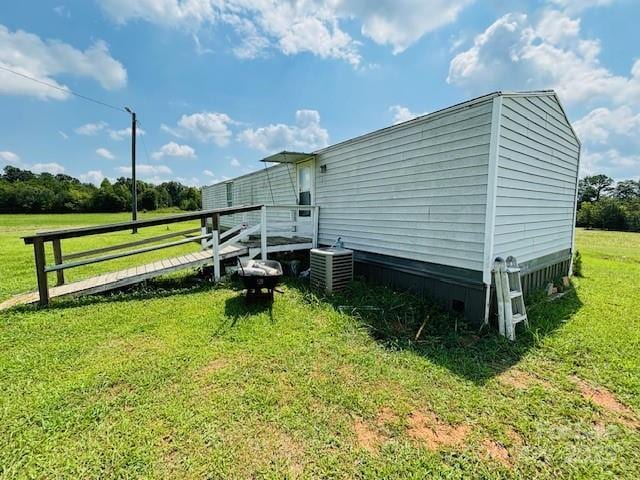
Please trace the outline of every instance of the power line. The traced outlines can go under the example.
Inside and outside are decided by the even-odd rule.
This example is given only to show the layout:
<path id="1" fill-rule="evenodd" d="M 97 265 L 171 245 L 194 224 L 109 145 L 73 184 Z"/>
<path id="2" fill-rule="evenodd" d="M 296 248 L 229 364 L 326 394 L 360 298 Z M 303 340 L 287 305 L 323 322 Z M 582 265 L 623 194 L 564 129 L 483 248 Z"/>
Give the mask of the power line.
<path id="1" fill-rule="evenodd" d="M 151 163 L 150 157 L 148 151 L 145 140 L 144 141 L 144 137 L 141 133 L 140 138 L 143 145 L 144 153 L 145 151 L 145 156 L 148 162 Z M 141 122 L 137 120 L 136 119 L 136 123 L 141 129 L 143 128 Z"/>
<path id="2" fill-rule="evenodd" d="M 122 107 L 118 107 L 93 98 L 87 96 L 76 92 L 70 89 L 57 86 L 43 81 L 22 73 L 13 70 L 4 66 L 0 65 L 0 69 L 21 77 L 57 90 L 67 93 L 69 93 L 75 96 L 102 106 L 107 107 L 119 111 L 126 112 Z"/>

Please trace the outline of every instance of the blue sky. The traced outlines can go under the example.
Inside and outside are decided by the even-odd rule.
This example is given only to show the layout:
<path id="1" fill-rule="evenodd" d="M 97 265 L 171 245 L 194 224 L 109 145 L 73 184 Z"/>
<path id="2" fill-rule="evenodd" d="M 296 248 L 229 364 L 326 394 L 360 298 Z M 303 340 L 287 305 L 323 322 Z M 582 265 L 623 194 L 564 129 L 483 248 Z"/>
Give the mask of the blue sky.
<path id="1" fill-rule="evenodd" d="M 312 150 L 495 90 L 556 88 L 583 143 L 582 174 L 603 172 L 617 179 L 638 177 L 640 173 L 640 44 L 636 24 L 640 14 L 640 2 L 629 0 L 482 0 L 283 0 L 86 0 L 70 1 L 26 0 L 0 3 L 0 66 L 58 86 L 60 91 L 0 70 L 0 165 L 11 164 L 38 171 L 64 172 L 98 184 L 102 178 L 129 175 L 129 115 L 69 95 L 67 88 L 116 106 L 129 105 L 137 111 L 142 131 L 138 151 L 139 177 L 152 181 L 175 179 L 194 185 L 207 184 L 261 167 L 258 159 L 281 149 Z"/>

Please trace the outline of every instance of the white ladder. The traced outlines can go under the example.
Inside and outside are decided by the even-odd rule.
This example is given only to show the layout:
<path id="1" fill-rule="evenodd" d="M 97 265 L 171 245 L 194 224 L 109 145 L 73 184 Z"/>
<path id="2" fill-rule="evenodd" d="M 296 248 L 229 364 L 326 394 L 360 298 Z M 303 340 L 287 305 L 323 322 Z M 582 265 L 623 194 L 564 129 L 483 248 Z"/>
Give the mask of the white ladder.
<path id="1" fill-rule="evenodd" d="M 515 325 L 523 321 L 527 329 L 529 325 L 523 296 L 520 273 L 520 269 L 514 256 L 508 256 L 506 261 L 499 257 L 494 261 L 494 274 L 498 306 L 499 322 L 499 331 L 501 335 L 505 336 L 510 340 L 515 340 Z"/>

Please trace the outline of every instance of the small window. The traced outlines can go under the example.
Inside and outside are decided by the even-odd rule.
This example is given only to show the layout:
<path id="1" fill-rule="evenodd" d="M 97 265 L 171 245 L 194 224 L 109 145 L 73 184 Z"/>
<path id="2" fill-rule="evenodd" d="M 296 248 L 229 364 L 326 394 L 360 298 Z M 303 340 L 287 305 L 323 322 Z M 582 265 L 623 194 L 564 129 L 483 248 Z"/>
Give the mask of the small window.
<path id="1" fill-rule="evenodd" d="M 226 184 L 226 197 L 227 207 L 232 207 L 233 205 L 233 184 L 234 183 L 230 182 Z"/>
<path id="2" fill-rule="evenodd" d="M 298 205 L 312 205 L 312 200 L 311 192 L 312 190 L 312 183 L 313 167 L 311 162 L 307 162 L 298 164 Z M 299 217 L 307 217 L 311 216 L 311 210 L 299 210 Z"/>

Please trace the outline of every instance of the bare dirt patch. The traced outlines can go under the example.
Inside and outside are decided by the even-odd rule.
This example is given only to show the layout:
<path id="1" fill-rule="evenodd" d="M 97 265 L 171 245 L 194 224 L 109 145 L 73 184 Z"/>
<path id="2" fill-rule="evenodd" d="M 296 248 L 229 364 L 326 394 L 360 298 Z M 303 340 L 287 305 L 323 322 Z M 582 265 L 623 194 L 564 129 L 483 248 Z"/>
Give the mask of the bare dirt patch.
<path id="1" fill-rule="evenodd" d="M 373 454 L 377 454 L 380 446 L 385 439 L 380 433 L 368 425 L 363 419 L 358 417 L 354 421 L 353 428 L 356 435 L 358 446 L 368 451 Z"/>
<path id="2" fill-rule="evenodd" d="M 508 430 L 507 430 L 506 434 L 509 439 L 514 447 L 520 447 L 524 445 L 524 442 L 520 434 L 514 430 L 510 429 Z"/>
<path id="3" fill-rule="evenodd" d="M 376 424 L 380 427 L 395 423 L 398 419 L 398 417 L 394 411 L 388 407 L 383 407 L 378 414 L 376 421 Z"/>
<path id="4" fill-rule="evenodd" d="M 462 424 L 455 426 L 442 421 L 432 414 L 419 411 L 415 411 L 409 415 L 408 424 L 408 431 L 409 436 L 425 444 L 431 450 L 436 450 L 442 447 L 454 446 L 462 444 L 466 439 L 470 431 L 470 426 Z"/>
<path id="5" fill-rule="evenodd" d="M 536 380 L 533 376 L 527 373 L 520 370 L 514 369 L 509 369 L 497 376 L 499 382 L 504 385 L 520 390 L 529 388 Z"/>
<path id="6" fill-rule="evenodd" d="M 596 387 L 591 385 L 578 377 L 573 377 L 572 379 L 578 388 L 583 397 L 605 410 L 616 415 L 621 423 L 630 428 L 640 429 L 640 420 L 632 410 L 617 399 L 614 394 L 603 387 Z"/>
<path id="7" fill-rule="evenodd" d="M 207 376 L 226 367 L 228 365 L 228 361 L 222 358 L 218 358 L 213 360 L 203 367 L 199 371 L 200 376 Z"/>
<path id="8" fill-rule="evenodd" d="M 519 390 L 523 390 L 529 388 L 534 385 L 538 385 L 547 390 L 552 390 L 553 388 L 552 384 L 548 381 L 535 374 L 527 372 L 514 368 L 502 372 L 503 373 L 497 376 L 498 381 L 503 385 Z"/>
<path id="9" fill-rule="evenodd" d="M 134 388 L 128 383 L 122 381 L 118 381 L 107 388 L 104 392 L 105 397 L 111 400 L 115 399 L 121 395 L 134 392 Z"/>
<path id="10" fill-rule="evenodd" d="M 513 462 L 513 458 L 508 449 L 502 444 L 493 440 L 487 438 L 483 440 L 482 444 L 489 458 L 502 464 L 507 467 L 511 466 Z"/>

